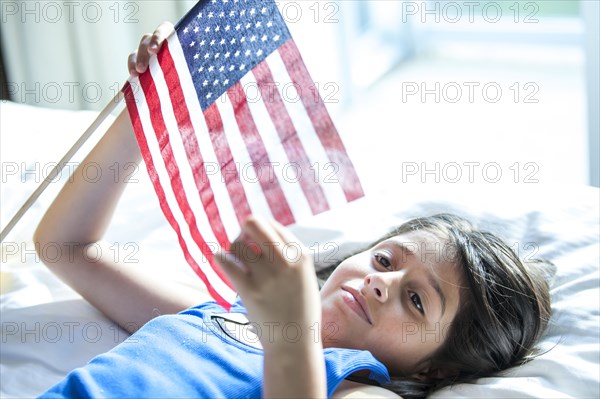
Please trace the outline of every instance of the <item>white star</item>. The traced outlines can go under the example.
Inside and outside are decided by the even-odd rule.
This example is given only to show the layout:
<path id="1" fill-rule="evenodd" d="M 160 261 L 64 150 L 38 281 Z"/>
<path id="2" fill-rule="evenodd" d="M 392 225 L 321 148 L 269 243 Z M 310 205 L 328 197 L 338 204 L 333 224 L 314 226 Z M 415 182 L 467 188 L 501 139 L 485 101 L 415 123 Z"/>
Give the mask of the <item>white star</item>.
<path id="1" fill-rule="evenodd" d="M 267 12 L 266 6 L 265 8 L 264 6 L 261 10 L 261 13 L 264 14 Z"/>
<path id="2" fill-rule="evenodd" d="M 210 57 L 210 53 L 207 52 L 204 56 L 205 59 L 208 59 Z"/>
<path id="3" fill-rule="evenodd" d="M 255 8 L 253 8 L 250 10 L 250 14 L 253 15 L 254 15 L 256 11 L 255 12 Z"/>
<path id="4" fill-rule="evenodd" d="M 256 29 L 257 28 L 261 27 L 261 22 L 259 21 L 257 21 L 255 25 Z"/>
<path id="5" fill-rule="evenodd" d="M 241 10 L 240 12 L 240 16 L 244 16 L 246 12 L 246 10 Z"/>
<path id="6" fill-rule="evenodd" d="M 268 38 L 267 35 L 263 35 L 261 38 L 261 41 L 265 42 L 265 40 L 266 42 Z"/>
<path id="7" fill-rule="evenodd" d="M 262 49 L 260 49 L 256 52 L 256 56 L 259 57 L 261 55 L 262 55 L 263 52 Z"/>
<path id="8" fill-rule="evenodd" d="M 219 72 L 223 72 L 225 69 L 224 65 L 223 67 L 222 65 L 219 69 Z"/>
<path id="9" fill-rule="evenodd" d="M 230 17 L 234 17 L 235 15 L 235 11 L 230 11 L 229 16 Z"/>
<path id="10" fill-rule="evenodd" d="M 246 23 L 245 28 L 248 29 L 251 27 L 251 23 Z"/>
<path id="11" fill-rule="evenodd" d="M 203 72 L 204 68 L 202 65 L 198 70 L 198 72 Z"/>
<path id="12" fill-rule="evenodd" d="M 219 14 L 219 17 L 222 18 L 226 15 L 224 13 L 222 10 Z"/>
<path id="13" fill-rule="evenodd" d="M 197 52 L 194 56 L 194 59 L 198 60 L 197 59 L 199 58 L 199 54 Z"/>
<path id="14" fill-rule="evenodd" d="M 209 18 L 213 18 L 214 16 L 213 12 L 209 12 L 208 17 Z"/>
<path id="15" fill-rule="evenodd" d="M 250 40 L 250 42 L 255 42 L 256 40 L 256 35 L 253 35 Z"/>
<path id="16" fill-rule="evenodd" d="M 206 80 L 203 81 L 203 86 L 207 86 L 208 85 L 208 81 Z"/>
<path id="17" fill-rule="evenodd" d="M 210 66 L 208 69 L 209 72 L 212 72 L 214 70 L 214 66 Z"/>
<path id="18" fill-rule="evenodd" d="M 219 80 L 217 78 L 215 81 L 214 79 L 213 86 L 215 86 L 219 84 Z"/>
<path id="19" fill-rule="evenodd" d="M 212 97 L 212 93 L 208 93 L 206 96 L 207 99 L 210 99 Z"/>
<path id="20" fill-rule="evenodd" d="M 273 26 L 273 22 L 271 21 L 270 20 L 267 24 L 267 28 L 268 26 L 269 28 Z"/>
<path id="21" fill-rule="evenodd" d="M 239 68 L 240 70 L 244 70 L 245 68 L 245 64 L 241 64 Z"/>
<path id="22" fill-rule="evenodd" d="M 236 39 L 234 38 L 233 37 L 230 41 L 230 44 L 235 44 L 236 43 Z"/>
<path id="23" fill-rule="evenodd" d="M 240 51 L 238 50 L 234 53 L 234 57 L 238 57 L 240 55 Z"/>
<path id="24" fill-rule="evenodd" d="M 194 33 L 198 33 L 199 31 L 199 27 L 195 27 L 194 29 Z"/>
<path id="25" fill-rule="evenodd" d="M 239 31 L 241 29 L 241 25 L 239 24 L 237 24 L 235 28 L 235 29 Z"/>
<path id="26" fill-rule="evenodd" d="M 246 56 L 249 56 L 251 52 L 250 50 L 246 50 L 245 53 Z"/>
<path id="27" fill-rule="evenodd" d="M 207 26 L 204 31 L 207 33 L 211 32 L 210 31 L 210 27 Z"/>
<path id="28" fill-rule="evenodd" d="M 233 66 L 232 64 L 229 69 L 229 71 L 233 71 L 235 68 L 234 64 Z"/>
<path id="29" fill-rule="evenodd" d="M 275 35 L 273 38 L 274 41 L 278 41 L 280 37 L 279 35 Z"/>
<path id="30" fill-rule="evenodd" d="M 223 85 L 227 85 L 229 83 L 229 79 L 225 79 L 223 82 Z"/>
<path id="31" fill-rule="evenodd" d="M 226 43 L 225 39 L 221 39 L 220 44 L 220 45 L 224 45 Z"/>
<path id="32" fill-rule="evenodd" d="M 197 16 L 197 18 L 202 18 L 203 14 L 201 11 Z"/>
<path id="33" fill-rule="evenodd" d="M 218 26 L 215 28 L 215 32 L 221 31 L 220 30 L 220 26 Z"/>
<path id="34" fill-rule="evenodd" d="M 225 27 L 225 31 L 229 31 L 230 29 L 230 25 L 228 25 Z"/>
<path id="35" fill-rule="evenodd" d="M 205 40 L 203 40 L 200 42 L 200 46 L 206 45 L 204 44 L 206 43 Z"/>
<path id="36" fill-rule="evenodd" d="M 183 31 L 183 33 L 188 33 L 189 30 L 187 26 Z"/>
<path id="37" fill-rule="evenodd" d="M 216 53 L 214 57 L 216 59 L 218 59 L 220 55 L 220 53 Z"/>
<path id="38" fill-rule="evenodd" d="M 244 43 L 246 39 L 245 38 L 243 35 L 240 40 L 240 43 Z"/>
<path id="39" fill-rule="evenodd" d="M 229 58 L 229 57 L 231 53 L 229 51 L 227 52 L 226 52 L 224 56 L 226 59 Z"/>
<path id="40" fill-rule="evenodd" d="M 210 45 L 211 46 L 213 46 L 215 44 L 215 40 L 213 40 L 215 39 L 211 40 Z"/>
<path id="41" fill-rule="evenodd" d="M 194 47 L 195 43 L 193 40 L 190 44 L 190 47 Z"/>

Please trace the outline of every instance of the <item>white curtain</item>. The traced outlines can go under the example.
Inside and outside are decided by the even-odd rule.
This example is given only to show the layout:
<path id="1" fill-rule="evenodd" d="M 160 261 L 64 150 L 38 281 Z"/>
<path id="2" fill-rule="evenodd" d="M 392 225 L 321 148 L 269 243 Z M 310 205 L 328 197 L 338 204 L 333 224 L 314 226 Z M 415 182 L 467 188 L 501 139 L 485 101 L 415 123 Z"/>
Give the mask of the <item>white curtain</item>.
<path id="1" fill-rule="evenodd" d="M 7 1 L 1 3 L 2 45 L 8 78 L 9 95 L 13 101 L 55 108 L 101 110 L 120 88 L 127 77 L 126 57 L 137 45 L 143 33 L 150 32 L 163 20 L 177 21 L 196 1 L 151 0 L 139 1 L 107 0 Z M 366 3 L 361 1 L 306 1 L 280 0 L 278 5 L 323 96 L 334 113 L 350 103 L 357 90 L 366 88 L 397 63 L 408 46 L 406 40 L 408 32 L 401 36 L 404 27 L 397 17 L 402 2 L 381 0 Z"/>
<path id="2" fill-rule="evenodd" d="M 163 20 L 177 21 L 196 1 L 118 1 L 114 0 L 94 1 L 4 1 L 0 2 L 1 18 L 2 47 L 7 71 L 9 94 L 14 101 L 49 107 L 72 109 L 102 109 L 121 87 L 128 75 L 126 65 L 127 55 L 136 47 L 143 33 L 150 32 Z"/>

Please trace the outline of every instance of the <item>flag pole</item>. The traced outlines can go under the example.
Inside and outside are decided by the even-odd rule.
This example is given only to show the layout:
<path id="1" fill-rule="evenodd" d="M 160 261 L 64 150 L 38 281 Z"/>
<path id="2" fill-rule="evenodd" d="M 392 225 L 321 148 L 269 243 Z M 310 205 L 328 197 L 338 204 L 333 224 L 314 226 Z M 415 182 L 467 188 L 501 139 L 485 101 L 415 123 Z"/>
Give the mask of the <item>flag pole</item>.
<path id="1" fill-rule="evenodd" d="M 0 233 L 0 243 L 2 243 L 6 237 L 24 215 L 30 208 L 49 185 L 54 178 L 59 174 L 68 162 L 80 149 L 107 117 L 117 106 L 124 99 L 124 94 L 121 89 L 100 113 L 94 121 L 61 159 L 37 188 L 29 197 L 9 222 Z"/>

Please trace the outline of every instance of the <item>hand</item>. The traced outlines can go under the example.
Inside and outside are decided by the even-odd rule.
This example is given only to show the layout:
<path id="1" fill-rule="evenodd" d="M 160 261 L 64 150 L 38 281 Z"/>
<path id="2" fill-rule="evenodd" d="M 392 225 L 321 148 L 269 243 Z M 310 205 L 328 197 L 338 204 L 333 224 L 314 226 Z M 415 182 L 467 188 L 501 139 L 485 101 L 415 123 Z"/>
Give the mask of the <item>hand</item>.
<path id="1" fill-rule="evenodd" d="M 174 25 L 170 22 L 167 21 L 160 24 L 156 29 L 153 34 L 145 34 L 141 40 L 138 49 L 129 55 L 128 62 L 128 68 L 130 75 L 135 77 L 143 73 L 147 70 L 149 64 L 149 60 L 152 55 L 156 55 L 159 51 L 163 44 L 165 39 L 174 31 Z"/>
<path id="2" fill-rule="evenodd" d="M 309 338 L 314 335 L 308 330 L 320 326 L 321 310 L 319 291 L 312 258 L 307 251 L 291 233 L 275 221 L 268 222 L 252 217 L 245 222 L 239 237 L 233 242 L 229 252 L 221 252 L 216 259 L 228 275 L 241 297 L 248 311 L 249 320 L 258 324 L 262 330 L 261 342 L 265 348 L 280 339 L 286 323 L 298 323 L 290 331 L 294 331 L 294 335 L 301 333 L 302 337 L 291 337 L 295 339 Z M 274 333 L 276 337 L 270 336 L 269 330 Z M 303 330 L 297 332 L 298 327 Z"/>

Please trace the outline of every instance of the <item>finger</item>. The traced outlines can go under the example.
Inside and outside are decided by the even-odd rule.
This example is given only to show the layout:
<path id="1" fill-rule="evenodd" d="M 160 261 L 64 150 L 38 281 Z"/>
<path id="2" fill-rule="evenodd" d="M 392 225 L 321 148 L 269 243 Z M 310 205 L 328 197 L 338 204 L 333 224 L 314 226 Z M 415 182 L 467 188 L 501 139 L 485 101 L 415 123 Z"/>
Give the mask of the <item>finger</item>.
<path id="1" fill-rule="evenodd" d="M 296 243 L 302 245 L 299 239 L 287 228 L 275 220 L 270 220 L 270 225 L 272 229 L 276 232 L 283 242 L 288 243 Z"/>
<path id="2" fill-rule="evenodd" d="M 129 55 L 128 60 L 128 69 L 130 76 L 138 76 L 139 74 L 136 69 L 137 51 L 137 50 L 135 51 Z"/>
<path id="3" fill-rule="evenodd" d="M 139 45 L 137 53 L 137 57 L 135 65 L 136 70 L 139 74 L 144 73 L 147 69 L 149 61 L 149 57 L 148 48 L 152 35 L 146 33 L 142 38 Z"/>
<path id="4" fill-rule="evenodd" d="M 152 54 L 157 54 L 164 42 L 174 31 L 174 27 L 172 23 L 167 20 L 159 25 L 151 36 L 148 48 L 148 52 Z"/>
<path id="5" fill-rule="evenodd" d="M 219 265 L 229 277 L 236 288 L 237 291 L 240 291 L 240 286 L 244 287 L 249 279 L 250 272 L 248 268 L 236 255 L 226 251 L 219 250 L 215 255 L 215 259 Z"/>
<path id="6" fill-rule="evenodd" d="M 259 244 L 249 236 L 243 234 L 235 240 L 231 245 L 229 249 L 229 254 L 237 261 L 245 266 L 247 270 L 253 270 L 255 274 L 257 271 L 255 264 L 259 263 L 262 259 L 263 251 Z"/>
<path id="7" fill-rule="evenodd" d="M 244 223 L 240 237 L 241 239 L 252 243 L 256 243 L 263 251 L 268 249 L 275 244 L 281 243 L 282 238 L 273 227 L 273 225 L 267 220 L 254 216 L 248 217 Z"/>

